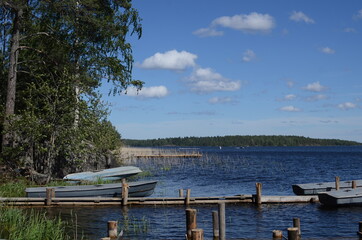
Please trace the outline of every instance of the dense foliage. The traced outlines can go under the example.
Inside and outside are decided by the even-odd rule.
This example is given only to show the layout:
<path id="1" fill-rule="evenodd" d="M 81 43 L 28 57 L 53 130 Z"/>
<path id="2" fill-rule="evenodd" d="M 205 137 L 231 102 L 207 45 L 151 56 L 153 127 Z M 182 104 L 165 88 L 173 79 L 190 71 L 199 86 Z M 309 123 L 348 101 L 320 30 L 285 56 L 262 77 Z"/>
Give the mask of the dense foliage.
<path id="1" fill-rule="evenodd" d="M 215 137 L 185 137 L 157 139 L 143 140 L 135 140 L 125 139 L 124 142 L 126 145 L 133 146 L 146 146 L 150 147 L 163 146 L 224 146 L 236 147 L 255 146 L 324 146 L 347 145 L 361 145 L 361 143 L 351 141 L 347 141 L 335 139 L 318 139 L 305 137 L 295 136 L 217 136 Z"/>
<path id="2" fill-rule="evenodd" d="M 138 12 L 132 7 L 131 0 L 89 0 L 85 1 L 73 0 L 56 1 L 38 0 L 31 1 L 23 0 L 0 0 L 0 7 L 0 85 L 0 114 L 1 152 L 0 161 L 13 169 L 25 166 L 40 173 L 61 175 L 64 168 L 82 168 L 83 163 L 93 164 L 97 161 L 94 156 L 106 155 L 120 145 L 120 135 L 107 119 L 109 113 L 97 90 L 104 80 L 112 82 L 114 87 L 109 91 L 115 94 L 123 91 L 130 85 L 140 88 L 143 83 L 133 79 L 131 74 L 133 61 L 131 45 L 126 41 L 126 37 L 135 33 L 137 37 L 141 37 L 141 27 Z M 88 156 L 92 156 L 92 162 L 90 163 Z"/>

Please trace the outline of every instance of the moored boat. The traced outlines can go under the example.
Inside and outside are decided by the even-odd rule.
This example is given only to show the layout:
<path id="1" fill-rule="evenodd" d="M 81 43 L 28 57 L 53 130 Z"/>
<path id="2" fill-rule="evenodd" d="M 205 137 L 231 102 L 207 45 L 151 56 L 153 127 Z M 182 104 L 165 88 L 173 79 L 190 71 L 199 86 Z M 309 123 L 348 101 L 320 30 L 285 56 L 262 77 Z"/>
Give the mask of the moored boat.
<path id="1" fill-rule="evenodd" d="M 336 182 L 324 182 L 320 183 L 316 183 L 298 184 L 292 185 L 293 192 L 297 195 L 317 195 L 318 193 L 331 191 L 336 190 L 335 183 Z M 348 181 L 340 181 L 340 189 L 352 189 L 352 180 Z M 357 189 L 358 188 L 362 188 L 362 180 L 355 180 Z"/>
<path id="2" fill-rule="evenodd" d="M 83 185 L 66 186 L 46 187 L 40 187 L 26 188 L 26 197 L 38 197 L 42 198 L 46 197 L 46 188 L 55 188 L 55 196 L 60 198 L 65 197 L 122 197 L 122 183 L 112 183 L 110 184 Z M 152 195 L 156 186 L 157 181 L 139 181 L 135 182 L 128 182 L 129 188 L 129 197 L 146 197 Z"/>
<path id="3" fill-rule="evenodd" d="M 362 188 L 359 188 L 355 189 L 350 189 L 338 190 L 327 192 L 323 192 L 318 194 L 319 202 L 325 206 L 343 206 L 358 205 L 362 205 Z"/>
<path id="4" fill-rule="evenodd" d="M 96 181 L 100 179 L 103 180 L 108 180 L 112 181 L 114 180 L 118 180 L 132 176 L 142 172 L 138 167 L 132 166 L 124 166 L 122 167 L 118 167 L 114 168 L 106 169 L 99 171 L 91 172 L 91 171 L 76 173 L 69 174 L 67 175 L 63 178 L 64 180 L 79 181 Z"/>

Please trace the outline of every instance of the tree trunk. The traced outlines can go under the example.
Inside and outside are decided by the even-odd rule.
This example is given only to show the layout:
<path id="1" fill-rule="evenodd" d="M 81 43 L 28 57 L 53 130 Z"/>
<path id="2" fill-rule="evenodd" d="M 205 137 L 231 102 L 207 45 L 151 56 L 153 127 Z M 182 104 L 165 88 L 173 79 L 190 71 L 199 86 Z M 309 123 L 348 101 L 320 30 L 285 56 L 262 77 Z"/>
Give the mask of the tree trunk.
<path id="1" fill-rule="evenodd" d="M 11 116 L 14 115 L 15 111 L 16 86 L 17 77 L 18 57 L 19 53 L 20 35 L 20 31 L 21 19 L 23 14 L 23 10 L 21 7 L 15 10 L 15 15 L 13 23 L 13 28 L 11 42 L 11 47 L 9 60 L 10 66 L 9 64 L 9 69 L 7 85 L 7 93 L 5 113 L 4 124 L 5 134 L 3 135 L 3 139 L 2 143 L 3 147 L 11 145 L 12 139 L 12 135 L 9 131 L 9 125 L 11 120 Z"/>

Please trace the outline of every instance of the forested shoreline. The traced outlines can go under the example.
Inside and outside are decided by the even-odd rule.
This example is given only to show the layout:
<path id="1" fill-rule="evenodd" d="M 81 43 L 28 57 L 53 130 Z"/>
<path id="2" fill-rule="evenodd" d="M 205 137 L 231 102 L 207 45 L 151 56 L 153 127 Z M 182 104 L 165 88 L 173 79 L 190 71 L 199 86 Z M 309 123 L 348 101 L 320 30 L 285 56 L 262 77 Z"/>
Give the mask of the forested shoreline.
<path id="1" fill-rule="evenodd" d="M 126 40 L 132 35 L 137 38 L 141 37 L 142 30 L 141 21 L 137 10 L 132 7 L 131 0 L 113 1 L 45 1 L 41 0 L 31 1 L 18 0 L 14 1 L 2 0 L 0 4 L 0 83 L 0 127 L 1 139 L 0 166 L 6 166 L 6 172 L 19 172 L 19 169 L 48 176 L 62 177 L 67 172 L 102 167 L 110 163 L 112 151 L 121 145 L 121 136 L 108 119 L 109 112 L 107 103 L 103 102 L 98 89 L 104 82 L 112 82 L 110 94 L 118 94 L 125 91 L 130 86 L 140 89 L 144 82 L 132 78 L 133 57 L 131 44 Z"/>
<path id="2" fill-rule="evenodd" d="M 234 147 L 263 146 L 330 146 L 353 145 L 362 145 L 362 144 L 354 141 L 350 141 L 335 139 L 319 139 L 306 137 L 296 136 L 269 136 L 265 135 L 255 136 L 242 136 L 236 135 L 234 136 L 225 136 L 203 137 L 186 137 L 164 138 L 141 140 L 124 139 L 123 142 L 125 145 L 139 147 L 150 147 L 173 146 L 211 146 Z"/>

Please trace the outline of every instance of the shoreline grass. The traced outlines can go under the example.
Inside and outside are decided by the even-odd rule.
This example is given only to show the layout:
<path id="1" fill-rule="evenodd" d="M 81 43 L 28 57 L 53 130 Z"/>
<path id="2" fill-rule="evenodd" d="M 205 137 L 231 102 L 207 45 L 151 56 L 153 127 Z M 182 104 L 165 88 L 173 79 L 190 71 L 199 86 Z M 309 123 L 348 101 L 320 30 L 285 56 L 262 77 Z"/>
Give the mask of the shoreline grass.
<path id="1" fill-rule="evenodd" d="M 6 208 L 0 206 L 0 223 L 1 227 L 0 232 L 0 238 L 12 239 L 21 240 L 65 240 L 72 239 L 67 234 L 65 229 L 66 225 L 59 217 L 54 219 L 48 219 L 45 213 L 34 212 L 33 210 L 28 213 L 21 209 L 13 208 Z"/>

